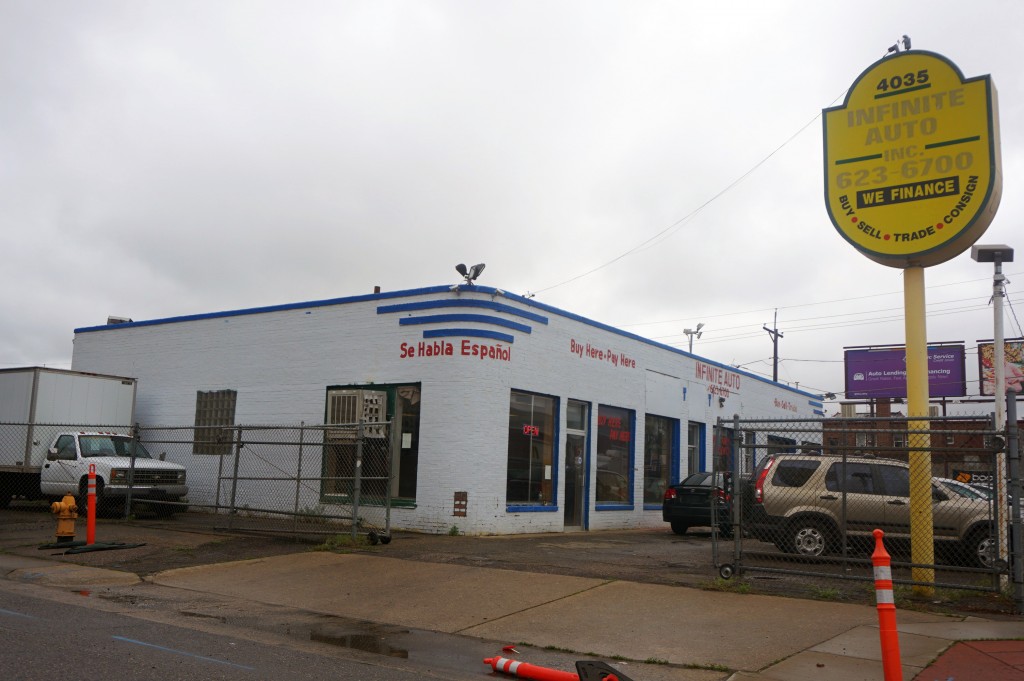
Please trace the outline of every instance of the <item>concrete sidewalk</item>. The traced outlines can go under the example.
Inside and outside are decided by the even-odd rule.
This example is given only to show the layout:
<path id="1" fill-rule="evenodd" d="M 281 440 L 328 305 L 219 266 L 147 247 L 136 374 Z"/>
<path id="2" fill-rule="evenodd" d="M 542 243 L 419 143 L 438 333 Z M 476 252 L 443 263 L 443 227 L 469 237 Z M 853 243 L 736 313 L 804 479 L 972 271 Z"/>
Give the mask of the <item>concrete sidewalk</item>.
<path id="1" fill-rule="evenodd" d="M 687 586 L 642 582 L 618 574 L 616 579 L 539 572 L 532 568 L 554 560 L 551 537 L 542 541 L 508 540 L 527 555 L 520 570 L 424 560 L 445 551 L 445 542 L 421 540 L 428 548 L 401 558 L 361 552 L 343 554 L 303 550 L 229 562 L 218 562 L 157 572 L 136 570 L 151 584 L 229 598 L 484 641 L 533 646 L 530 656 L 554 650 L 577 655 L 592 654 L 611 661 L 635 681 L 739 681 L 882 680 L 877 612 L 871 605 L 704 590 Z M 900 610 L 897 614 L 904 681 L 1024 680 L 1024 640 L 1024 621 L 1017 618 L 994 620 Z M 62 589 L 129 588 L 140 583 L 129 557 L 151 555 L 165 565 L 199 546 L 227 546 L 224 536 L 131 525 L 112 525 L 104 529 L 110 540 L 149 542 L 145 547 L 78 558 L 40 556 L 31 543 L 45 525 L 26 515 L 25 524 L 6 528 L 0 554 L 0 573 L 9 579 Z M 613 545 L 611 536 L 573 537 L 573 549 L 593 558 L 601 545 Z M 492 537 L 473 541 L 472 557 L 492 557 L 503 551 Z M 634 557 L 639 566 L 651 559 L 643 554 Z M 474 674 L 475 657 L 464 666 Z M 983 643 L 952 645 L 959 641 L 987 641 Z"/>
<path id="2" fill-rule="evenodd" d="M 790 598 L 704 591 L 688 588 L 408 561 L 371 555 L 314 552 L 170 570 L 148 578 L 154 584 L 400 626 L 598 655 L 609 659 L 656 660 L 679 666 L 681 679 L 714 679 L 794 681 L 813 680 L 849 681 L 883 679 L 876 611 L 873 607 Z M 999 622 L 901 611 L 897 614 L 904 680 L 935 681 L 923 671 L 956 641 L 1024 638 L 1024 621 Z M 65 587 L 74 579 L 74 570 L 63 564 L 50 568 L 30 567 L 9 576 L 47 584 L 46 569 Z M 944 676 L 936 680 L 1024 678 L 998 675 L 996 658 L 982 654 L 972 657 L 972 676 Z M 1024 662 L 1024 641 L 1003 644 L 1004 658 L 1019 648 Z M 81 580 L 99 579 L 101 570 L 82 568 Z M 723 669 L 740 670 L 730 676 Z"/>

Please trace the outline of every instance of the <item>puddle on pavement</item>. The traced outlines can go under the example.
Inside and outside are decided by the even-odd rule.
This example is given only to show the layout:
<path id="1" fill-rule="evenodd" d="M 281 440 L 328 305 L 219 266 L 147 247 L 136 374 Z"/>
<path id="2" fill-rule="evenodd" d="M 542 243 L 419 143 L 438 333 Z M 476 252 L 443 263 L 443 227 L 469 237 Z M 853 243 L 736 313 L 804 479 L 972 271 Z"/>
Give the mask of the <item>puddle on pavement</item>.
<path id="1" fill-rule="evenodd" d="M 329 644 L 375 654 L 404 659 L 409 659 L 409 651 L 392 645 L 387 635 L 376 633 L 356 633 L 339 631 L 336 627 L 324 626 L 326 627 L 317 627 L 310 631 L 309 637 L 311 641 Z"/>

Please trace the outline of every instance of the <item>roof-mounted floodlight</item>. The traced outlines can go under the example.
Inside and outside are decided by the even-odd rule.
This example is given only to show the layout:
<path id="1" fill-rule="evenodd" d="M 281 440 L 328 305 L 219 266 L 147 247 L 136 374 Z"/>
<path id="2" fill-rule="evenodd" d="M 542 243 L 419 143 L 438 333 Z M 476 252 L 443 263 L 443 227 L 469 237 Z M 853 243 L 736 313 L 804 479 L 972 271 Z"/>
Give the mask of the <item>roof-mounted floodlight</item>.
<path id="1" fill-rule="evenodd" d="M 702 329 L 705 323 L 698 323 L 695 329 L 685 328 L 683 332 L 689 339 L 689 350 L 692 354 L 694 336 L 699 339 L 702 335 Z"/>
<path id="2" fill-rule="evenodd" d="M 460 263 L 456 267 L 457 272 L 464 277 L 466 284 L 472 284 L 477 279 L 484 269 L 486 264 L 480 263 L 468 268 L 464 264 Z"/>

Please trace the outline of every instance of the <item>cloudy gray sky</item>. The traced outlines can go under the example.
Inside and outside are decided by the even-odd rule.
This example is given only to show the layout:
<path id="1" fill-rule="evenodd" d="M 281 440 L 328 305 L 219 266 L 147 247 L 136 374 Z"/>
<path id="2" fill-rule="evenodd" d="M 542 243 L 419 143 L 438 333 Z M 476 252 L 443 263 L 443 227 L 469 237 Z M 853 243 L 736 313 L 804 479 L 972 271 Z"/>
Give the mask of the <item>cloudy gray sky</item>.
<path id="1" fill-rule="evenodd" d="M 771 376 L 772 343 L 764 329 L 778 309 L 780 379 L 814 392 L 843 392 L 843 346 L 904 342 L 902 270 L 874 264 L 846 243 L 831 224 L 823 202 L 821 108 L 838 104 L 855 78 L 904 33 L 920 48 L 944 54 L 969 77 L 990 73 L 999 93 L 1004 193 L 998 214 L 980 243 L 1006 243 L 1022 250 L 1024 141 L 1024 5 L 1016 0 L 809 2 L 500 2 L 466 1 L 196 2 L 0 0 L 0 243 L 6 256 L 0 275 L 0 366 L 70 366 L 73 328 L 103 323 L 109 314 L 144 319 L 319 299 L 456 282 L 455 263 L 487 263 L 481 281 L 670 344 L 686 347 L 684 328 L 706 324 L 694 350 L 712 359 Z M 967 340 L 969 377 L 976 378 L 976 339 L 992 338 L 991 269 L 963 255 L 926 271 L 929 342 Z M 1018 335 L 1023 312 L 1024 252 L 1008 273 L 1008 336 Z"/>

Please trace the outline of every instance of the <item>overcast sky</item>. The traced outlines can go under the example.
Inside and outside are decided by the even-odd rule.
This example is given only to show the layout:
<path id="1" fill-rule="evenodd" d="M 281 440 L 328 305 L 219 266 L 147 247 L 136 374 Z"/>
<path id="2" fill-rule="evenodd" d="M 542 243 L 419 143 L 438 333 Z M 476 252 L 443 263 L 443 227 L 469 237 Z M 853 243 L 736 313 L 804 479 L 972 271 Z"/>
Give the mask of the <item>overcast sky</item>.
<path id="1" fill-rule="evenodd" d="M 0 0 L 0 280 L 0 366 L 71 366 L 73 328 L 104 323 L 108 315 L 146 319 L 312 300 L 456 282 L 455 263 L 487 263 L 479 281 L 685 349 L 683 329 L 706 324 L 694 352 L 763 375 L 772 375 L 770 326 L 778 309 L 780 380 L 817 393 L 843 393 L 843 346 L 904 342 L 902 270 L 873 263 L 842 239 L 830 221 L 823 200 L 821 109 L 838 104 L 855 78 L 906 33 L 915 47 L 944 54 L 969 77 L 990 74 L 998 90 L 1004 194 L 997 216 L 978 243 L 1005 243 L 1024 250 L 1024 122 L 1024 4 L 1018 0 L 809 2 L 504 2 L 466 1 L 194 2 Z M 926 270 L 929 342 L 967 341 L 969 392 L 977 395 L 976 340 L 992 338 L 991 269 L 964 255 Z M 1024 252 L 1009 266 L 1007 337 L 1018 335 L 1024 314 Z"/>

